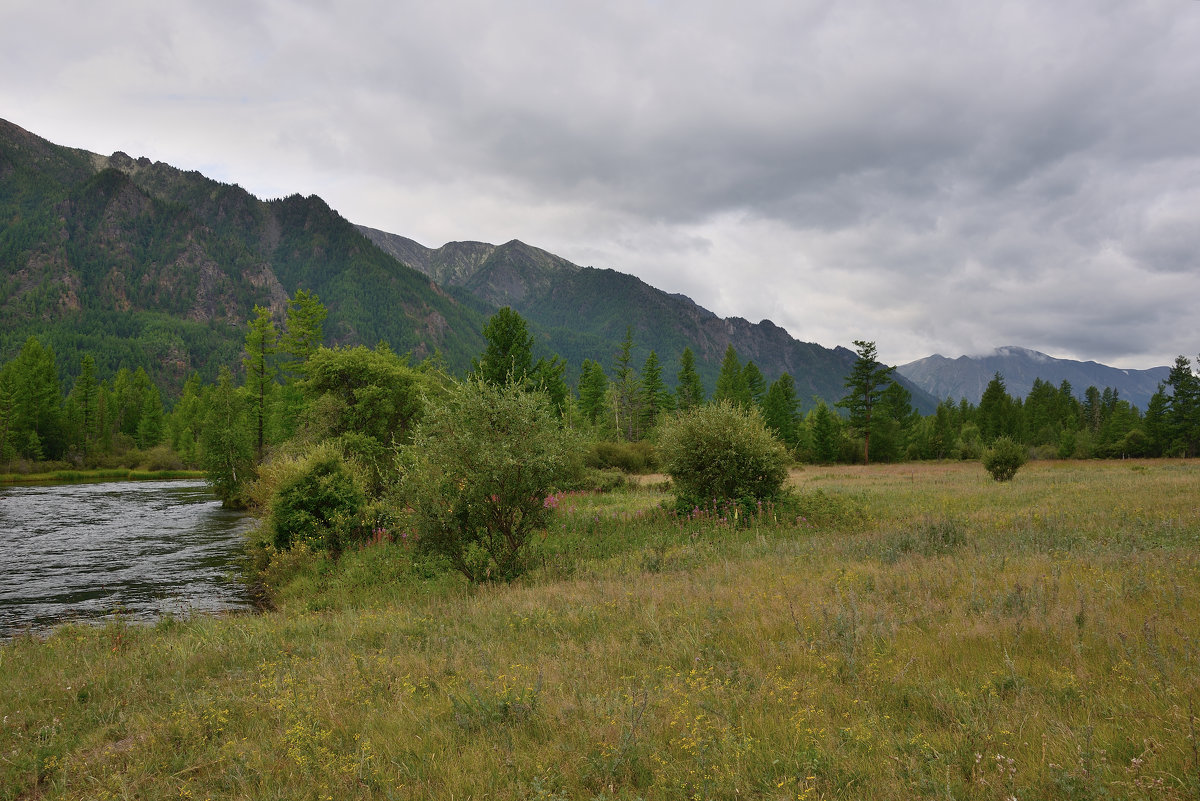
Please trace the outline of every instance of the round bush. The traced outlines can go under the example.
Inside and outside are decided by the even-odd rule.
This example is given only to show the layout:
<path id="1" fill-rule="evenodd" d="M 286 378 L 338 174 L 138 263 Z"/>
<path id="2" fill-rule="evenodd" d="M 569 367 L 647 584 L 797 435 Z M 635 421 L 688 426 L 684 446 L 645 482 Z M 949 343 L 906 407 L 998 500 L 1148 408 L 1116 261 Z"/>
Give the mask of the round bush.
<path id="1" fill-rule="evenodd" d="M 532 533 L 545 527 L 554 510 L 546 498 L 572 480 L 579 445 L 572 433 L 562 429 L 543 394 L 527 392 L 520 385 L 494 386 L 475 380 L 452 388 L 444 402 L 430 410 L 410 451 L 413 459 L 403 484 L 422 549 L 444 558 L 472 582 L 511 580 L 526 569 L 526 547 Z"/>
<path id="2" fill-rule="evenodd" d="M 1026 447 L 1005 436 L 997 439 L 984 453 L 982 457 L 982 464 L 995 481 L 1008 481 L 1012 479 L 1019 468 L 1028 461 L 1028 453 Z"/>
<path id="3" fill-rule="evenodd" d="M 705 507 L 713 501 L 733 501 L 748 505 L 775 498 L 781 493 L 787 474 L 787 451 L 767 428 L 757 410 L 748 410 L 727 401 L 692 408 L 665 422 L 661 431 L 658 449 L 660 460 L 672 480 L 679 508 Z"/>
<path id="4" fill-rule="evenodd" d="M 302 542 L 315 549 L 338 553 L 345 543 L 347 531 L 354 523 L 365 501 L 365 497 L 358 480 L 339 452 L 331 446 L 324 446 L 315 450 L 299 465 L 294 473 L 281 481 L 270 502 L 270 518 L 274 534 L 273 541 L 276 547 L 283 550 Z"/>

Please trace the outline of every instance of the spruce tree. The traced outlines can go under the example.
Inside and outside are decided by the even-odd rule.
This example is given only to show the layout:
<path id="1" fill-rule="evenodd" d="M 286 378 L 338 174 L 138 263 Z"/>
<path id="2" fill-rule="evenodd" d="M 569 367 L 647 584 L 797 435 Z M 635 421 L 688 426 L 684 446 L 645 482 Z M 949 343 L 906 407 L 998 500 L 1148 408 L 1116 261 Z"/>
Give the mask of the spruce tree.
<path id="1" fill-rule="evenodd" d="M 718 377 L 713 402 L 728 401 L 747 409 L 752 405 L 744 371 L 733 346 L 728 344 Z"/>
<path id="2" fill-rule="evenodd" d="M 680 358 L 680 369 L 677 375 L 676 406 L 682 412 L 705 403 L 706 396 L 703 384 L 696 370 L 694 356 L 689 346 L 685 347 Z"/>

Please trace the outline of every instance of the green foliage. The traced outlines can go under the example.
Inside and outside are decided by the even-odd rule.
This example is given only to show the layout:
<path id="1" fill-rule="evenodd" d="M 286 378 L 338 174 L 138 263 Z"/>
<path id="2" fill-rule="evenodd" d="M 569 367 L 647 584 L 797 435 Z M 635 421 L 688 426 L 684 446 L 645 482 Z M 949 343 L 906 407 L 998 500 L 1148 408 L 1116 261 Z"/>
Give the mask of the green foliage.
<path id="1" fill-rule="evenodd" d="M 413 460 L 405 482 L 405 493 L 412 508 L 421 547 L 442 556 L 471 581 L 510 580 L 524 572 L 529 537 L 545 527 L 553 511 L 545 499 L 571 480 L 572 451 L 578 448 L 573 435 L 559 427 L 544 396 L 513 386 L 495 386 L 479 381 L 470 381 L 452 388 L 444 402 L 430 410 L 410 451 Z"/>
<path id="2" fill-rule="evenodd" d="M 285 330 L 279 340 L 278 349 L 288 357 L 281 366 L 290 375 L 294 376 L 300 373 L 306 362 L 323 342 L 323 325 L 328 313 L 316 294 L 306 289 L 299 289 L 287 304 Z"/>
<path id="3" fill-rule="evenodd" d="M 797 441 L 797 432 L 799 403 L 795 393 L 795 384 L 790 374 L 785 373 L 773 382 L 766 394 L 762 407 L 764 422 L 781 441 L 790 446 L 794 446 Z M 750 362 L 747 367 L 754 363 Z"/>
<path id="4" fill-rule="evenodd" d="M 821 402 L 809 414 L 807 422 L 811 433 L 812 460 L 818 463 L 827 464 L 836 461 L 839 451 L 839 443 L 841 423 L 839 419 L 825 403 Z"/>
<path id="5" fill-rule="evenodd" d="M 677 375 L 676 404 L 680 410 L 688 410 L 705 402 L 706 398 L 705 389 L 696 368 L 694 355 L 689 347 L 685 347 L 680 357 L 680 368 Z"/>
<path id="6" fill-rule="evenodd" d="M 250 412 L 254 424 L 256 457 L 259 462 L 263 459 L 268 423 L 268 401 L 275 386 L 273 380 L 276 371 L 271 358 L 277 351 L 278 335 L 268 309 L 255 305 L 254 318 L 250 321 L 245 341 L 245 350 L 242 362 L 245 372 L 245 386 L 250 402 Z"/>
<path id="7" fill-rule="evenodd" d="M 317 448 L 297 463 L 291 474 L 282 479 L 269 502 L 269 522 L 274 546 L 282 551 L 301 543 L 314 550 L 323 550 L 336 555 L 353 539 L 361 539 L 359 520 L 366 498 L 360 482 L 339 451 L 330 444 Z"/>
<path id="8" fill-rule="evenodd" d="M 655 447 L 645 440 L 636 442 L 620 442 L 598 441 L 593 444 L 584 462 L 590 467 L 602 469 L 607 468 L 617 468 L 628 473 L 643 473 L 656 468 L 658 463 Z"/>
<path id="9" fill-rule="evenodd" d="M 717 380 L 714 402 L 728 401 L 746 407 L 751 405 L 752 400 L 747 382 L 747 376 L 741 364 L 733 345 L 728 344 Z"/>
<path id="10" fill-rule="evenodd" d="M 204 454 L 202 461 L 208 482 L 225 506 L 242 507 L 247 502 L 243 491 L 254 476 L 253 448 L 244 401 L 235 386 L 228 368 L 222 368 L 217 384 L 211 395 L 208 412 L 205 418 L 201 440 Z"/>
<path id="11" fill-rule="evenodd" d="M 642 382 L 632 364 L 632 352 L 633 346 L 632 327 L 627 327 L 625 339 L 621 342 L 614 366 L 614 378 L 612 386 L 616 428 L 620 436 L 628 441 L 635 441 L 643 436 Z"/>
<path id="12" fill-rule="evenodd" d="M 689 410 L 664 423 L 660 434 L 659 453 L 664 469 L 672 478 L 678 506 L 683 509 L 706 507 L 713 501 L 755 502 L 774 499 L 781 493 L 786 476 L 787 453 L 782 444 L 769 432 L 757 410 L 744 408 L 730 401 L 720 401 Z"/>
<path id="13" fill-rule="evenodd" d="M 472 377 L 496 386 L 524 382 L 533 371 L 533 338 L 529 334 L 527 324 L 517 312 L 506 306 L 495 313 L 488 321 L 483 330 L 486 348 L 481 357 L 473 362 Z"/>
<path id="14" fill-rule="evenodd" d="M 1028 451 L 1026 447 L 1006 436 L 1002 436 L 994 441 L 991 446 L 984 451 L 982 462 L 985 468 L 995 481 L 1002 482 L 1012 480 L 1016 473 L 1028 460 Z"/>
<path id="15" fill-rule="evenodd" d="M 586 420 L 594 426 L 598 423 L 605 409 L 605 401 L 608 385 L 608 380 L 601 365 L 589 359 L 585 359 L 582 366 L 579 382 L 578 392 L 579 396 L 579 410 Z"/>
<path id="16" fill-rule="evenodd" d="M 887 386 L 894 367 L 888 367 L 878 362 L 875 343 L 856 340 L 857 357 L 851 373 L 845 378 L 844 385 L 848 392 L 836 405 L 847 410 L 849 427 L 863 439 L 863 462 L 869 463 L 873 416 L 876 405 Z"/>

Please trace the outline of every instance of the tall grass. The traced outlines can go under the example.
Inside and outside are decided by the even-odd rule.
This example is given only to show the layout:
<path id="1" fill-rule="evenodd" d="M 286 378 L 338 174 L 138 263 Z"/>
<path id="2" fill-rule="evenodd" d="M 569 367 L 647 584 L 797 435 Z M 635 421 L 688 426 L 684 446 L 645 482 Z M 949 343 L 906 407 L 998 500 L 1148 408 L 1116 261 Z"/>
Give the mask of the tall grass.
<path id="1" fill-rule="evenodd" d="M 811 468 L 792 476 L 802 501 L 734 520 L 719 507 L 681 518 L 662 512 L 663 492 L 653 489 L 559 497 L 557 520 L 539 543 L 535 570 L 521 583 L 471 588 L 419 559 L 402 540 L 347 553 L 337 564 L 302 550 L 278 561 L 269 574 L 281 609 L 259 617 L 167 619 L 156 626 L 65 627 L 44 640 L 21 636 L 0 649 L 0 798 L 768 798 L 1177 799 L 1200 798 L 1200 466 L 1193 462 L 1030 464 L 1008 485 L 996 485 L 978 465 Z"/>

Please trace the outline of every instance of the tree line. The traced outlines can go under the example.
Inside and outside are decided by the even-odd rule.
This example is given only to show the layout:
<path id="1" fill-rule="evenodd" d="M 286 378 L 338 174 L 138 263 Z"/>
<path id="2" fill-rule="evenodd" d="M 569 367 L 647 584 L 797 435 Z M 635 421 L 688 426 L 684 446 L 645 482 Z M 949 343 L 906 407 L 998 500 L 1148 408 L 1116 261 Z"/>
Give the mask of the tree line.
<path id="1" fill-rule="evenodd" d="M 698 375 L 694 353 L 686 347 L 676 366 L 663 365 L 652 350 L 641 365 L 634 364 L 632 328 L 607 361 L 584 359 L 575 388 L 565 382 L 566 363 L 557 356 L 533 360 L 534 340 L 519 313 L 504 307 L 484 327 L 485 350 L 473 361 L 470 376 L 496 386 L 515 383 L 544 393 L 563 425 L 586 434 L 599 466 L 644 467 L 650 463 L 658 425 L 666 417 L 709 403 L 728 402 L 758 415 L 797 461 L 819 463 L 977 458 L 994 441 L 1006 436 L 1042 458 L 1192 457 L 1200 450 L 1200 382 L 1189 359 L 1180 355 L 1144 411 L 1123 400 L 1115 389 L 1089 387 L 1079 396 L 1067 381 L 1056 386 L 1038 378 L 1026 398 L 1011 397 L 1000 374 L 993 376 L 978 404 L 947 398 L 928 416 L 914 410 L 911 395 L 878 360 L 874 342 L 856 341 L 856 360 L 845 382 L 846 396 L 831 405 L 816 397 L 805 414 L 792 377 L 786 373 L 769 383 L 752 359 L 743 363 L 731 344 L 727 349 L 711 396 Z M 162 392 L 142 367 L 101 377 L 91 354 L 84 354 L 72 386 L 62 387 L 53 349 L 31 336 L 14 359 L 0 368 L 0 463 L 60 462 L 87 468 L 135 462 L 158 467 L 218 467 L 221 475 L 250 475 L 270 450 L 304 430 L 342 437 L 369 460 L 381 458 L 398 426 L 411 425 L 400 389 L 452 382 L 436 356 L 415 366 L 386 347 L 323 348 L 325 308 L 315 293 L 301 289 L 288 302 L 279 327 L 269 310 L 257 306 L 246 328 L 240 371 L 227 364 L 211 384 L 192 374 L 168 413 Z"/>

